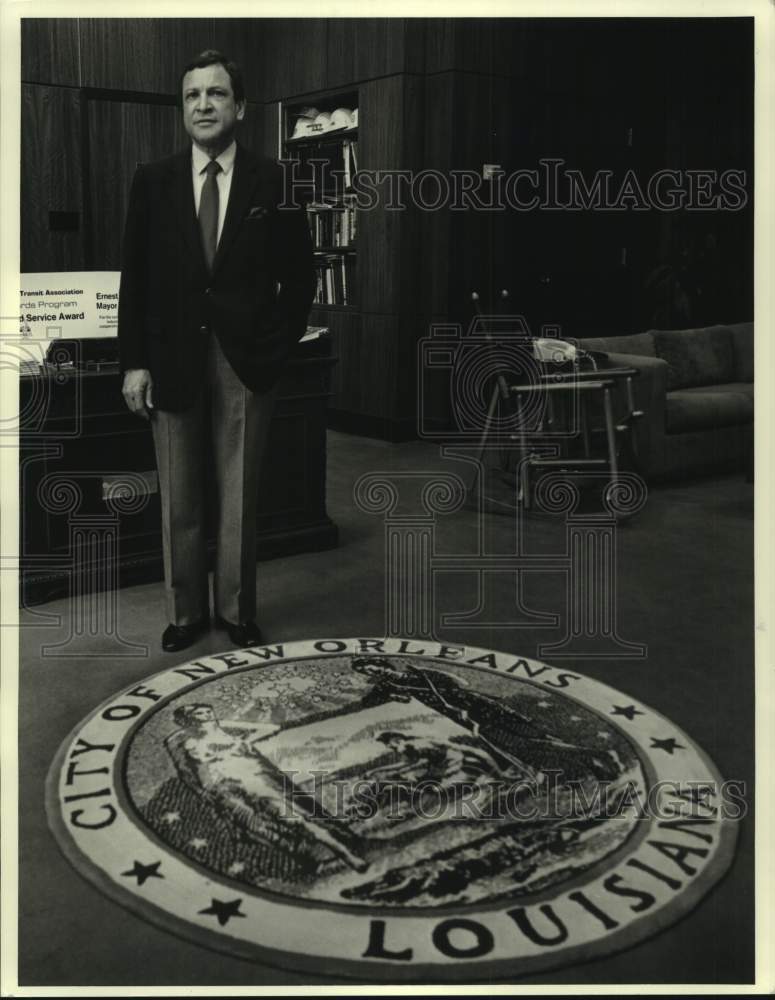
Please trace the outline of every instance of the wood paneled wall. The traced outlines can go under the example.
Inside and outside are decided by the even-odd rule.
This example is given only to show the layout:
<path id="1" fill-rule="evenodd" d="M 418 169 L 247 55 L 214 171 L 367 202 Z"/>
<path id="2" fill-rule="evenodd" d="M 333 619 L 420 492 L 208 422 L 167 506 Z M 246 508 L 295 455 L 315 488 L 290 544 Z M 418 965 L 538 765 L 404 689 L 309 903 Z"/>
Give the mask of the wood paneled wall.
<path id="1" fill-rule="evenodd" d="M 276 19 L 259 17 L 242 19 L 212 18 L 100 18 L 22 19 L 22 79 L 27 82 L 121 90 L 141 93 L 172 94 L 177 90 L 180 69 L 194 54 L 206 48 L 220 48 L 237 61 L 243 69 L 248 99 L 261 102 L 273 101 L 401 73 L 424 73 L 426 20 L 417 18 Z"/>
<path id="2" fill-rule="evenodd" d="M 278 103 L 348 89 L 360 93 L 360 165 L 371 170 L 480 170 L 485 162 L 499 163 L 507 173 L 553 155 L 586 172 L 634 166 L 642 177 L 659 168 L 752 169 L 753 38 L 749 19 L 664 19 L 377 18 L 129 19 L 24 19 L 22 26 L 23 121 L 22 262 L 25 270 L 116 268 L 128 190 L 136 161 L 172 153 L 185 139 L 173 100 L 181 66 L 202 47 L 219 47 L 241 62 L 250 103 L 242 134 L 246 144 L 267 155 L 276 156 Z M 705 269 L 707 311 L 716 322 L 748 318 L 752 308 L 752 213 L 626 213 L 389 211 L 383 207 L 361 214 L 358 259 L 358 311 L 315 310 L 312 321 L 331 327 L 340 364 L 334 374 L 334 407 L 411 433 L 415 421 L 416 346 L 433 319 L 468 323 L 472 288 L 491 300 L 501 288 L 510 288 L 513 310 L 526 313 L 532 325 L 560 321 L 569 335 L 625 331 L 649 325 L 639 303 L 646 277 L 660 261 L 679 262 L 693 253 Z M 79 212 L 78 230 L 51 230 L 49 211 Z"/>
<path id="3" fill-rule="evenodd" d="M 263 97 L 264 101 L 285 99 L 324 90 L 342 89 L 366 81 L 403 73 L 423 73 L 425 23 L 423 19 L 401 18 L 334 18 L 324 19 L 306 18 L 302 21 L 290 19 L 267 19 L 255 23 L 254 38 L 262 47 Z"/>
<path id="4" fill-rule="evenodd" d="M 405 220 L 403 211 L 386 209 L 381 205 L 372 211 L 363 210 L 359 216 L 359 241 L 360 301 L 362 311 L 383 314 L 398 312 L 401 299 L 401 257 L 408 249 L 402 242 Z M 406 79 L 402 74 L 366 83 L 359 91 L 359 120 L 363 123 L 359 129 L 359 155 L 361 162 L 374 171 L 396 170 L 405 166 L 404 134 L 402 129 Z M 381 198 L 387 199 L 388 186 L 379 184 Z"/>
<path id="5" fill-rule="evenodd" d="M 243 69 L 248 99 L 262 100 L 262 61 L 258 56 L 260 37 L 255 19 L 179 18 L 156 19 L 146 18 L 101 18 L 37 19 L 23 18 L 22 23 L 22 79 L 26 82 L 170 95 L 176 93 L 181 69 L 195 54 L 206 48 L 219 48 L 236 60 Z"/>
<path id="6" fill-rule="evenodd" d="M 645 183 L 656 169 L 745 170 L 752 177 L 752 24 L 736 18 L 722 23 L 688 19 L 522 20 L 455 20 L 426 31 L 425 165 L 480 171 L 484 162 L 499 163 L 507 174 L 517 169 L 535 169 L 542 158 L 557 157 L 592 180 L 597 171 L 611 171 L 619 184 L 629 168 Z M 490 302 L 502 286 L 510 289 L 514 311 L 529 313 L 532 324 L 559 322 L 569 336 L 631 332 L 654 324 L 648 278 L 664 264 L 683 285 L 695 284 L 693 313 L 683 319 L 685 325 L 749 318 L 752 314 L 752 210 L 740 212 L 698 211 L 553 211 L 435 214 L 425 220 L 421 266 L 431 311 L 465 323 L 469 290 L 486 286 Z"/>
<path id="7" fill-rule="evenodd" d="M 89 184 L 93 259 L 98 267 L 108 270 L 119 270 L 121 262 L 121 240 L 128 207 L 129 183 L 137 165 L 159 159 L 183 147 L 186 138 L 178 108 L 170 106 L 99 100 L 89 102 L 88 116 L 89 142 Z"/>
<path id="8" fill-rule="evenodd" d="M 327 87 L 334 88 L 348 86 L 354 81 L 368 80 L 400 73 L 423 73 L 423 59 L 424 21 L 420 19 L 394 18 L 346 19 L 330 19 L 327 23 Z"/>
<path id="9" fill-rule="evenodd" d="M 276 101 L 296 95 L 315 92 L 327 88 L 326 66 L 327 62 L 327 22 L 323 19 L 306 18 L 301 21 L 270 19 L 260 24 L 259 31 L 263 90 L 262 99 L 266 101 Z"/>
<path id="10" fill-rule="evenodd" d="M 81 99 L 78 90 L 59 87 L 23 85 L 22 89 L 21 140 L 21 270 L 26 271 L 62 271 L 84 269 L 86 225 L 83 200 L 82 125 Z M 75 228 L 57 229 L 50 216 L 50 212 L 74 213 Z"/>
<path id="11" fill-rule="evenodd" d="M 52 84 L 75 87 L 80 86 L 80 61 L 78 27 L 78 20 L 74 18 L 21 18 L 22 82 Z"/>

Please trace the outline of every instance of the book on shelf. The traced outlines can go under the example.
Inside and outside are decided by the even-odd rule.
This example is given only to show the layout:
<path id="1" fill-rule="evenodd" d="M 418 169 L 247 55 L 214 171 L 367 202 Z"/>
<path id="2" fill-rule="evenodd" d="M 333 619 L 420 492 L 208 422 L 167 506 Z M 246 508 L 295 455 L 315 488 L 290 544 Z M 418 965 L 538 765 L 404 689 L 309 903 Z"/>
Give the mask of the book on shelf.
<path id="1" fill-rule="evenodd" d="M 329 305 L 352 305 L 354 287 L 354 256 L 341 254 L 327 254 L 316 257 L 317 279 L 317 288 L 315 298 L 315 303 Z"/>
<path id="2" fill-rule="evenodd" d="M 316 192 L 332 191 L 342 195 L 348 192 L 352 187 L 353 176 L 357 171 L 357 140 L 345 139 L 340 143 L 321 146 L 307 145 L 295 147 L 288 145 L 287 156 L 298 163 L 297 176 Z"/>
<path id="3" fill-rule="evenodd" d="M 346 200 L 331 203 L 316 201 L 309 203 L 307 207 L 307 215 L 314 246 L 318 248 L 328 248 L 332 247 L 353 248 L 357 231 L 357 212 L 355 206 Z"/>
<path id="4" fill-rule="evenodd" d="M 357 198 L 352 189 L 354 177 L 358 169 L 358 142 L 357 119 L 352 127 L 340 131 L 324 127 L 325 112 L 318 112 L 314 120 L 307 122 L 302 119 L 311 118 L 312 108 L 298 109 L 293 122 L 294 110 L 288 107 L 286 139 L 283 144 L 284 156 L 297 162 L 296 177 L 305 192 L 307 218 L 313 242 L 317 282 L 315 301 L 318 305 L 351 306 L 357 296 L 355 275 L 358 226 Z"/>
<path id="5" fill-rule="evenodd" d="M 343 141 L 342 148 L 342 155 L 345 190 L 351 189 L 353 175 L 358 171 L 357 156 L 358 143 L 357 139 L 348 139 Z"/>

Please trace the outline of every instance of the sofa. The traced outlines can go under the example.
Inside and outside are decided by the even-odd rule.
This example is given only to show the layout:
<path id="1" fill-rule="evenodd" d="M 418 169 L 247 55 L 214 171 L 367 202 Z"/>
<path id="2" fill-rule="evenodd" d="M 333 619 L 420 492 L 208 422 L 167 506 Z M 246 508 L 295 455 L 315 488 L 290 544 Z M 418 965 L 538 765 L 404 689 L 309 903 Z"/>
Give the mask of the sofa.
<path id="1" fill-rule="evenodd" d="M 754 337 L 753 322 L 684 330 L 652 330 L 634 335 L 583 339 L 578 342 L 581 349 L 608 354 L 607 366 L 630 366 L 638 370 L 639 376 L 633 380 L 635 406 L 645 414 L 636 424 L 637 469 L 648 481 L 721 471 L 744 470 L 752 475 L 753 461 L 754 378 Z"/>

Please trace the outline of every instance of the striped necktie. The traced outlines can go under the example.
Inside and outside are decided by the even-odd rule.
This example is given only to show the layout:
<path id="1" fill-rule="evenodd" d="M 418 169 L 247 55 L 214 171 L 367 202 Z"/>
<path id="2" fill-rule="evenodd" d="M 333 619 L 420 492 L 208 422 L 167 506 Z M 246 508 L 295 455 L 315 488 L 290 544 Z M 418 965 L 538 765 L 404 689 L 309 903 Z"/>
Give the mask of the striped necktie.
<path id="1" fill-rule="evenodd" d="M 212 159 L 205 168 L 206 176 L 201 194 L 198 218 L 204 252 L 208 268 L 211 272 L 217 247 L 219 207 L 219 196 L 217 180 L 217 175 L 221 170 L 220 164 Z"/>

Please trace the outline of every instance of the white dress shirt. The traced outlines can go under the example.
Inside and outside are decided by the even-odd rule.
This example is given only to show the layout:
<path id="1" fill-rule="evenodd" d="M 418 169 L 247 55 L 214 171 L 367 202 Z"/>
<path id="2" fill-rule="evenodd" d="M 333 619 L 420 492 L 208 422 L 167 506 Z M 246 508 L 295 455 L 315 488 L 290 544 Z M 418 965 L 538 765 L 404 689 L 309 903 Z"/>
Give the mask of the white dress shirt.
<path id="1" fill-rule="evenodd" d="M 232 141 L 231 145 L 216 158 L 222 170 L 216 175 L 219 197 L 219 206 L 217 240 L 220 241 L 226 214 L 236 152 L 236 141 Z M 206 176 L 205 169 L 210 161 L 210 157 L 196 145 L 192 145 L 192 166 L 195 210 L 198 217 L 202 190 Z"/>

